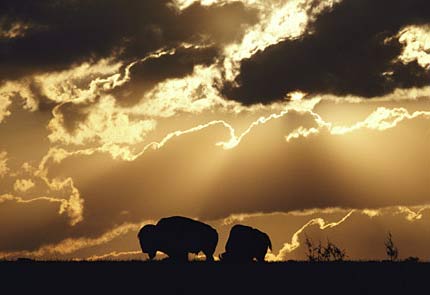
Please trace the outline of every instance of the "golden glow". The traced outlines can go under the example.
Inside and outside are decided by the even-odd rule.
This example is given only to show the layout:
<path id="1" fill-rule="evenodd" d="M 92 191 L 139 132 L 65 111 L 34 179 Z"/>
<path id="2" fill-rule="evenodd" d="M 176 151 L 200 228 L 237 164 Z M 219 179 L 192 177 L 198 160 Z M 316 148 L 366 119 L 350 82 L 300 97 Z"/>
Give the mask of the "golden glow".
<path id="1" fill-rule="evenodd" d="M 19 100 L 16 105 L 37 115 L 49 113 L 39 107 L 46 98 L 52 110 L 45 122 L 49 120 L 46 153 L 39 162 L 26 159 L 24 164 L 15 162 L 17 157 L 11 147 L 10 154 L 0 149 L 0 179 L 10 181 L 11 192 L 0 193 L 0 203 L 13 202 L 28 206 L 38 202 L 58 204 L 58 214 L 67 214 L 71 227 L 83 221 L 85 196 L 80 195 L 85 190 L 76 186 L 78 180 L 71 177 L 55 176 L 56 167 L 67 158 L 77 156 L 89 157 L 97 153 L 108 153 L 112 158 L 131 162 L 137 160 L 147 152 L 161 149 L 178 137 L 204 131 L 218 125 L 227 135 L 227 139 L 221 141 L 213 139 L 213 144 L 224 150 L 236 149 L 245 138 L 270 122 L 287 118 L 291 115 L 312 119 L 313 127 L 299 123 L 285 132 L 286 145 L 291 141 L 323 133 L 339 136 L 362 130 L 385 131 L 396 127 L 401 123 L 409 120 L 430 118 L 430 110 L 411 111 L 406 108 L 387 106 L 376 108 L 366 117 L 350 124 L 336 125 L 318 113 L 317 106 L 324 102 L 347 102 L 359 105 L 369 103 L 359 97 L 338 97 L 330 95 L 312 97 L 300 91 L 286 94 L 283 101 L 267 105 L 246 106 L 222 96 L 218 88 L 225 79 L 233 81 L 239 73 L 240 62 L 269 47 L 285 40 L 298 38 L 309 33 L 307 24 L 323 11 L 330 9 L 340 1 L 291 0 L 287 1 L 241 0 L 247 6 L 259 10 L 260 22 L 247 29 L 242 39 L 222 49 L 222 56 L 211 66 L 196 65 L 191 74 L 181 78 L 164 80 L 139 97 L 139 101 L 133 106 L 123 106 L 118 103 L 121 97 L 114 97 L 110 90 L 123 86 L 130 82 L 133 67 L 148 60 L 176 54 L 177 48 L 163 48 L 127 64 L 116 60 L 116 56 L 95 61 L 76 64 L 66 70 L 34 75 L 15 82 L 6 82 L 0 86 L 0 123 L 5 127 L 12 112 L 12 101 Z M 300 235 L 308 228 L 315 225 L 322 230 L 338 227 L 346 221 L 356 212 L 369 219 L 383 216 L 388 211 L 412 222 L 424 219 L 424 213 L 430 206 L 410 207 L 401 206 L 394 208 L 372 209 L 346 211 L 341 208 L 312 209 L 283 213 L 236 213 L 222 220 L 224 226 L 238 222 L 246 222 L 248 218 L 254 218 L 280 214 L 306 219 L 306 223 L 300 222 L 298 229 L 284 245 L 278 254 L 269 253 L 267 259 L 273 261 L 285 260 L 287 255 L 300 247 Z M 104 245 L 119 237 L 138 230 L 144 223 L 124 223 L 95 238 L 67 239 L 59 243 L 43 246 L 35 251 L 0 253 L 5 258 L 22 256 L 41 257 L 72 254 L 82 249 Z M 430 30 L 428 26 L 411 26 L 404 28 L 396 37 L 406 47 L 399 59 L 405 63 L 416 61 L 424 68 L 430 68 Z M 371 102 L 410 100 L 429 96 L 430 86 L 418 89 L 398 89 L 382 98 L 374 98 Z M 219 157 L 214 157 L 204 163 L 193 163 L 189 166 L 207 165 L 213 169 L 196 180 L 194 189 L 212 185 L 210 181 L 223 171 L 209 161 L 222 162 Z M 200 116 L 185 127 L 166 130 L 162 129 L 164 120 L 177 118 L 184 115 L 192 114 Z M 0 28 L 0 38 L 21 38 L 30 28 L 26 25 L 16 23 L 6 32 Z M 195 2 L 206 5 L 230 3 L 237 0 L 176 0 L 177 9 L 182 10 Z M 74 106 L 85 119 L 77 118 L 74 130 L 66 129 L 66 109 L 68 105 Z M 106 254 L 89 256 L 90 260 L 117 258 L 140 254 L 140 251 L 114 251 Z M 344 214 L 337 222 L 328 222 L 326 217 L 321 214 Z M 245 128 L 237 128 L 235 118 L 240 116 L 247 117 Z M 205 46 L 183 43 L 178 48 L 201 48 Z M 13 171 L 12 158 L 19 171 Z M 36 86 L 40 93 L 34 93 L 31 86 Z M 262 138 L 261 145 L 269 145 Z M 226 151 L 223 155 L 237 155 Z"/>

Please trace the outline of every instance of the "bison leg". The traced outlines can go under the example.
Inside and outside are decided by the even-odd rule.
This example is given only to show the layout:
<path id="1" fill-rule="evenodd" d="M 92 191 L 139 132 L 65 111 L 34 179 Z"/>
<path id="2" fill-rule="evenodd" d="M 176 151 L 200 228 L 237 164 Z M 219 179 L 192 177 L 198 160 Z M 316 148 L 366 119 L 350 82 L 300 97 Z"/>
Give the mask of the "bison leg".
<path id="1" fill-rule="evenodd" d="M 210 261 L 210 262 L 214 261 L 213 255 L 214 253 L 214 251 L 203 251 L 203 253 L 204 253 L 206 257 L 206 261 Z"/>

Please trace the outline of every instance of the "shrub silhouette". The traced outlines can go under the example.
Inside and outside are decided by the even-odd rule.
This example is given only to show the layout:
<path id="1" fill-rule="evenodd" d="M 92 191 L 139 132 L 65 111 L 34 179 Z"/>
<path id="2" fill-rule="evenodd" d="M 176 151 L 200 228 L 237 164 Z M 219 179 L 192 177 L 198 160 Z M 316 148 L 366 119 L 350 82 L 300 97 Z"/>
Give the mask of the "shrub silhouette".
<path id="1" fill-rule="evenodd" d="M 395 245 L 393 241 L 391 232 L 388 232 L 385 242 L 386 253 L 390 261 L 396 261 L 398 258 L 399 251 L 397 247 Z"/>
<path id="2" fill-rule="evenodd" d="M 261 262 L 263 262 L 268 249 L 272 249 L 272 245 L 269 236 L 265 233 L 257 229 L 247 226 L 238 224 L 238 225 L 233 226 L 230 232 L 228 240 L 225 247 L 226 252 L 220 255 L 220 260 L 227 262 L 251 262 L 255 260 Z"/>
<path id="3" fill-rule="evenodd" d="M 165 253 L 173 261 L 185 262 L 188 261 L 188 253 L 198 254 L 201 250 L 205 255 L 207 261 L 213 261 L 213 255 L 218 242 L 218 234 L 216 230 L 207 224 L 189 218 L 178 216 L 163 218 L 155 225 L 146 225 L 138 232 L 138 237 L 143 254 L 147 252 L 151 260 L 155 257 L 157 250 Z"/>
<path id="4" fill-rule="evenodd" d="M 310 238 L 306 235 L 305 244 L 307 250 L 306 255 L 309 261 L 314 262 L 344 261 L 347 255 L 345 250 L 341 249 L 336 245 L 329 240 L 327 240 L 327 245 L 325 246 L 322 245 L 321 241 L 315 246 Z"/>

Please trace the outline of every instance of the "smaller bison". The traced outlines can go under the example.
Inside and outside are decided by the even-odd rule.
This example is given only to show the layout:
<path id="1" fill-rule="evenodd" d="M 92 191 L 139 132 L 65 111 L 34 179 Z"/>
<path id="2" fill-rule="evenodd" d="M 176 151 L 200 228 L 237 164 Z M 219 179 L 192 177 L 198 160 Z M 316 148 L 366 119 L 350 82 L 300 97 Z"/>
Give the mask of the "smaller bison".
<path id="1" fill-rule="evenodd" d="M 213 261 L 213 257 L 218 241 L 218 234 L 216 230 L 207 224 L 188 218 L 179 216 L 163 218 L 155 225 L 146 225 L 139 231 L 138 236 L 142 252 L 148 254 L 151 261 L 155 256 L 158 250 L 168 255 L 171 260 L 175 261 L 184 262 L 188 261 L 188 253 L 192 253 L 197 254 L 201 251 L 206 255 L 206 261 Z"/>
<path id="2" fill-rule="evenodd" d="M 226 262 L 251 262 L 255 260 L 259 262 L 263 262 L 268 249 L 272 249 L 271 240 L 267 234 L 257 229 L 247 226 L 238 224 L 232 227 L 227 243 L 225 248 L 226 252 L 220 255 L 220 260 Z"/>

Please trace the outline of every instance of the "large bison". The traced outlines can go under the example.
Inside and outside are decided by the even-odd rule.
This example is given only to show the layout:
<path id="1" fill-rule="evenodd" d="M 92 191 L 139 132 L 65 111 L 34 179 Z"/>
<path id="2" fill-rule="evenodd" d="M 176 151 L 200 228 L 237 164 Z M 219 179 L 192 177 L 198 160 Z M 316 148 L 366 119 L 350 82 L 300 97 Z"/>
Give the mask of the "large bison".
<path id="1" fill-rule="evenodd" d="M 271 240 L 267 234 L 257 229 L 247 226 L 238 224 L 232 227 L 225 249 L 227 251 L 219 256 L 221 260 L 227 262 L 250 262 L 256 260 L 260 262 L 264 261 L 268 249 L 272 249 Z"/>
<path id="2" fill-rule="evenodd" d="M 188 261 L 188 253 L 198 254 L 201 250 L 205 255 L 207 261 L 213 261 L 213 257 L 218 241 L 218 234 L 216 230 L 207 224 L 189 218 L 178 216 L 172 217 L 163 218 L 155 225 L 146 225 L 139 231 L 138 236 L 142 252 L 148 254 L 151 261 L 155 256 L 157 251 L 161 251 L 170 257 L 169 258 L 175 261 Z"/>

